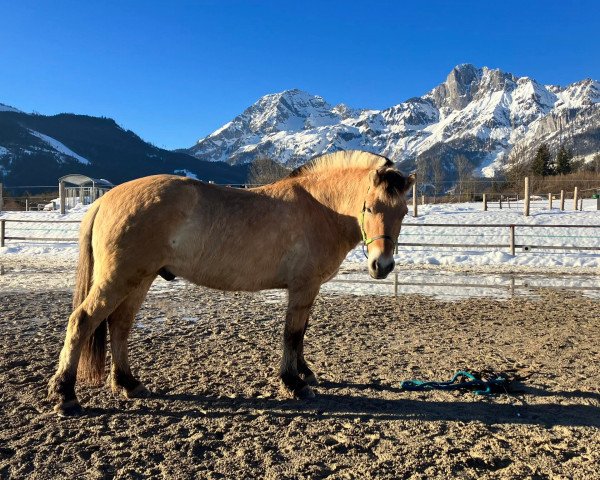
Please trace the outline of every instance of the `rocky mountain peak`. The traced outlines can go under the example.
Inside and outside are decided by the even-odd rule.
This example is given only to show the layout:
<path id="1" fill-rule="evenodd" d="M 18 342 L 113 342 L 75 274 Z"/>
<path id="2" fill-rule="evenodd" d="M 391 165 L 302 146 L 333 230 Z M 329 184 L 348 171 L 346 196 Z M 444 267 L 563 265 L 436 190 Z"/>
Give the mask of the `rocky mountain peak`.
<path id="1" fill-rule="evenodd" d="M 416 163 L 443 161 L 448 175 L 452 175 L 454 158 L 459 154 L 466 155 L 482 174 L 493 175 L 516 143 L 523 141 L 534 143 L 538 137 L 565 139 L 565 128 L 577 118 L 599 118 L 592 111 L 600 110 L 600 86 L 597 81 L 586 79 L 566 87 L 546 86 L 528 77 L 518 77 L 498 69 L 462 64 L 452 69 L 445 81 L 421 97 L 414 97 L 383 110 L 351 109 L 343 104 L 332 106 L 321 97 L 296 89 L 264 96 L 232 121 L 202 140 L 188 152 L 201 159 L 239 164 L 250 162 L 260 156 L 268 156 L 290 166 L 296 166 L 316 155 L 342 149 L 362 149 L 384 154 L 406 168 L 414 168 Z M 600 149 L 600 127 L 587 121 L 577 123 L 577 130 L 569 126 L 570 139 L 586 132 L 586 141 L 579 144 L 583 149 Z"/>
<path id="2" fill-rule="evenodd" d="M 293 89 L 278 93 L 267 95 L 263 97 L 245 111 L 242 115 L 248 122 L 248 126 L 253 132 L 270 133 L 281 131 L 296 131 L 303 130 L 307 124 L 314 126 L 331 124 L 339 121 L 339 116 L 333 110 L 332 106 L 319 96 L 313 95 L 298 89 Z"/>
<path id="3" fill-rule="evenodd" d="M 439 108 L 445 108 L 453 110 L 459 110 L 465 107 L 471 101 L 473 92 L 477 90 L 478 82 L 482 75 L 483 71 L 470 64 L 462 64 L 454 68 L 448 75 L 445 82 L 434 88 L 432 95 L 435 105 Z"/>

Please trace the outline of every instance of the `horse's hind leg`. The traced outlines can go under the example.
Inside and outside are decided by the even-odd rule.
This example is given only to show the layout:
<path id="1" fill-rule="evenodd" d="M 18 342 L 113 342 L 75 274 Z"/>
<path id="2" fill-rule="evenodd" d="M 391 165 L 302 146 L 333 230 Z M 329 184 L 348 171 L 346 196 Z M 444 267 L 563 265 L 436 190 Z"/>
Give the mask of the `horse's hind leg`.
<path id="1" fill-rule="evenodd" d="M 299 361 L 302 350 L 302 345 L 305 328 L 311 308 L 319 288 L 301 290 L 290 290 L 289 295 L 289 301 L 284 332 L 283 344 L 284 348 L 283 356 L 281 364 L 280 376 L 285 388 L 296 397 L 301 398 L 310 398 L 314 397 L 314 393 L 306 381 L 299 377 L 299 373 L 307 373 L 305 372 L 299 372 L 299 365 L 307 365 Z"/>
<path id="2" fill-rule="evenodd" d="M 131 372 L 129 361 L 127 340 L 135 318 L 135 316 L 144 300 L 152 282 L 153 278 L 144 282 L 126 298 L 108 318 L 108 323 L 110 335 L 110 342 L 112 358 L 110 379 L 112 388 L 114 392 L 123 391 L 127 398 L 146 397 L 150 395 L 150 391 Z"/>
<path id="3" fill-rule="evenodd" d="M 121 290 L 115 286 L 103 285 L 94 285 L 85 299 L 70 315 L 64 344 L 60 354 L 58 370 L 49 382 L 49 397 L 59 400 L 54 410 L 62 414 L 71 414 L 78 413 L 81 409 L 75 394 L 75 385 L 79 361 L 83 347 L 103 321 L 108 317 L 123 298 Z M 101 364 L 97 370 L 102 371 Z M 100 339 L 105 342 L 104 338 Z M 104 362 L 104 358 L 100 359 Z"/>

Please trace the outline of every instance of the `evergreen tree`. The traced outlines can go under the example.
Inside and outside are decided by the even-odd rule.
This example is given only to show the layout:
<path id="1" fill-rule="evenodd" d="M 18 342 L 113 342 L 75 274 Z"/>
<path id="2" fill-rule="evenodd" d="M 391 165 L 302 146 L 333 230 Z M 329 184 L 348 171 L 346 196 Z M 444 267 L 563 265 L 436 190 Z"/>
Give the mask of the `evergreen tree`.
<path id="1" fill-rule="evenodd" d="M 268 157 L 263 156 L 257 158 L 251 165 L 248 177 L 249 183 L 252 185 L 260 185 L 272 183 L 290 174 L 290 170 Z"/>
<path id="2" fill-rule="evenodd" d="M 571 151 L 566 149 L 563 144 L 561 145 L 557 154 L 556 159 L 556 163 L 555 168 L 556 174 L 562 174 L 560 175 L 568 174 L 572 172 L 572 166 L 571 162 L 573 155 Z"/>
<path id="3" fill-rule="evenodd" d="M 551 162 L 551 154 L 548 145 L 543 142 L 538 148 L 534 158 L 531 165 L 531 169 L 533 174 L 539 176 L 546 176 L 554 174 Z"/>

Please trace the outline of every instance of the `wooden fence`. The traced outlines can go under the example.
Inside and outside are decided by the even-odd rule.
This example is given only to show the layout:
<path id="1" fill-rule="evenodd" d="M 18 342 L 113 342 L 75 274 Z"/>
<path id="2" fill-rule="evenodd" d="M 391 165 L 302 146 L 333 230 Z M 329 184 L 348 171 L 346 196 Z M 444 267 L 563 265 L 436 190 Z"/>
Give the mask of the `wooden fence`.
<path id="1" fill-rule="evenodd" d="M 403 232 L 400 236 L 396 245 L 396 252 L 403 247 L 421 247 L 466 248 L 487 251 L 491 249 L 508 249 L 511 255 L 515 255 L 519 247 L 525 251 L 538 250 L 547 250 L 600 251 L 600 234 L 586 237 L 597 239 L 596 246 L 517 244 L 515 240 L 518 235 L 518 229 L 563 229 L 567 228 L 600 230 L 600 225 L 540 225 L 518 224 L 456 224 L 434 223 L 423 224 L 419 223 L 403 223 Z M 467 228 L 496 229 L 505 229 L 504 237 L 507 242 L 487 243 L 454 243 L 406 242 L 402 240 L 407 237 L 406 230 L 417 228 Z M 516 288 L 528 287 L 528 284 L 515 284 L 514 275 L 508 285 L 478 284 L 459 282 L 423 282 L 405 281 L 401 274 L 395 273 L 387 280 L 355 279 L 346 279 L 337 277 L 330 282 L 335 283 L 345 283 L 381 285 L 388 285 L 393 286 L 394 295 L 398 295 L 399 290 L 403 287 L 454 287 L 503 290 L 513 296 Z M 57 224 L 79 224 L 80 220 L 54 220 L 0 219 L 0 246 L 4 247 L 6 240 L 17 241 L 62 242 L 60 241 L 75 242 L 79 239 L 72 237 L 38 237 L 18 235 L 11 235 L 7 231 L 7 225 L 14 223 L 36 224 L 40 223 Z M 600 291 L 600 287 L 568 286 L 568 290 L 589 291 Z M 456 236 L 463 236 L 460 232 Z"/>
<path id="2" fill-rule="evenodd" d="M 459 243 L 403 242 L 401 233 L 396 249 L 403 246 L 418 247 L 441 247 L 472 248 L 482 250 L 504 248 L 508 249 L 511 255 L 515 255 L 517 247 L 527 251 L 536 249 L 541 250 L 545 249 L 552 250 L 600 251 L 600 235 L 598 235 L 598 246 L 583 246 L 518 244 L 514 241 L 517 236 L 517 228 L 521 229 L 530 228 L 538 229 L 543 228 L 557 228 L 600 229 L 600 225 L 558 225 L 514 224 L 461 224 L 427 223 L 418 224 L 412 223 L 403 223 L 401 228 L 422 227 L 426 228 L 431 227 L 457 228 L 461 229 L 468 228 L 501 228 L 506 230 L 506 243 Z"/>
<path id="3" fill-rule="evenodd" d="M 508 249 L 511 255 L 515 255 L 518 248 L 524 251 L 540 250 L 600 251 L 600 234 L 590 237 L 598 240 L 596 246 L 564 245 L 543 245 L 516 243 L 516 239 L 519 235 L 516 229 L 562 229 L 566 228 L 579 229 L 595 229 L 600 230 L 600 225 L 548 225 L 514 224 L 457 224 L 435 223 L 404 223 L 402 226 L 404 235 L 401 234 L 396 245 L 396 252 L 401 247 L 428 247 L 467 248 L 487 251 L 491 249 Z M 505 230 L 504 242 L 500 241 L 495 243 L 459 243 L 437 242 L 409 242 L 402 240 L 408 235 L 405 230 L 413 228 L 453 228 L 460 229 L 469 228 L 496 229 L 500 228 Z M 24 219 L 0 219 L 0 247 L 5 247 L 6 240 L 19 241 L 59 242 L 63 241 L 74 242 L 79 239 L 68 237 L 40 237 L 17 235 L 11 235 L 7 230 L 7 224 L 13 223 L 68 224 L 79 224 L 80 220 L 48 220 L 38 219 L 34 220 Z M 460 233 L 455 236 L 460 237 L 464 235 Z M 574 239 L 585 237 L 570 237 Z"/>
<path id="4" fill-rule="evenodd" d="M 573 210 L 583 210 L 583 195 L 587 192 L 590 196 L 595 193 L 596 203 L 596 209 L 600 211 L 600 187 L 581 189 L 575 186 L 573 191 L 560 190 L 559 194 L 551 192 L 540 194 L 531 194 L 529 186 L 529 177 L 524 177 L 524 190 L 521 196 L 517 193 L 512 195 L 485 193 L 482 196 L 483 210 L 486 212 L 493 202 L 493 196 L 497 197 L 498 208 L 502 209 L 504 200 L 505 207 L 511 208 L 511 199 L 513 205 L 521 203 L 523 210 L 524 216 L 529 216 L 530 212 L 530 206 L 533 201 L 545 202 L 544 198 L 547 198 L 547 204 L 550 211 L 553 207 L 553 202 L 555 199 L 560 201 L 560 211 L 565 211 L 565 202 L 568 196 L 572 199 Z"/>
<path id="5" fill-rule="evenodd" d="M 7 234 L 7 229 L 6 224 L 13 223 L 53 224 L 77 224 L 81 223 L 80 220 L 50 220 L 38 219 L 34 220 L 24 219 L 0 219 L 0 247 L 4 247 L 6 240 L 28 241 L 57 242 L 63 241 L 72 242 L 78 241 L 78 238 L 60 237 L 41 237 L 19 236 L 12 236 Z"/>

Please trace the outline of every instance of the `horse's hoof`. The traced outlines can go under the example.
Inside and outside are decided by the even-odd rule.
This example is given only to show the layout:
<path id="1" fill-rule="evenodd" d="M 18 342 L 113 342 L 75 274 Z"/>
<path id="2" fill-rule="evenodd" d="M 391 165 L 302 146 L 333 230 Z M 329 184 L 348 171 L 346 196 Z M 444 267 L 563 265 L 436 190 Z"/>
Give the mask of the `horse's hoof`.
<path id="1" fill-rule="evenodd" d="M 301 389 L 296 392 L 295 393 L 295 397 L 301 400 L 307 400 L 315 398 L 315 394 L 309 385 L 304 385 Z"/>
<path id="2" fill-rule="evenodd" d="M 67 417 L 78 416 L 82 414 L 83 410 L 81 406 L 77 400 L 72 400 L 55 405 L 54 410 L 59 416 L 63 417 Z"/>
<path id="3" fill-rule="evenodd" d="M 318 386 L 319 384 L 319 382 L 315 374 L 313 373 L 312 373 L 307 376 L 304 379 L 307 384 L 311 386 Z"/>
<path id="4" fill-rule="evenodd" d="M 129 399 L 140 398 L 147 398 L 151 396 L 151 391 L 146 388 L 141 382 L 139 385 L 132 389 L 133 390 L 127 391 L 125 389 L 125 397 Z"/>

